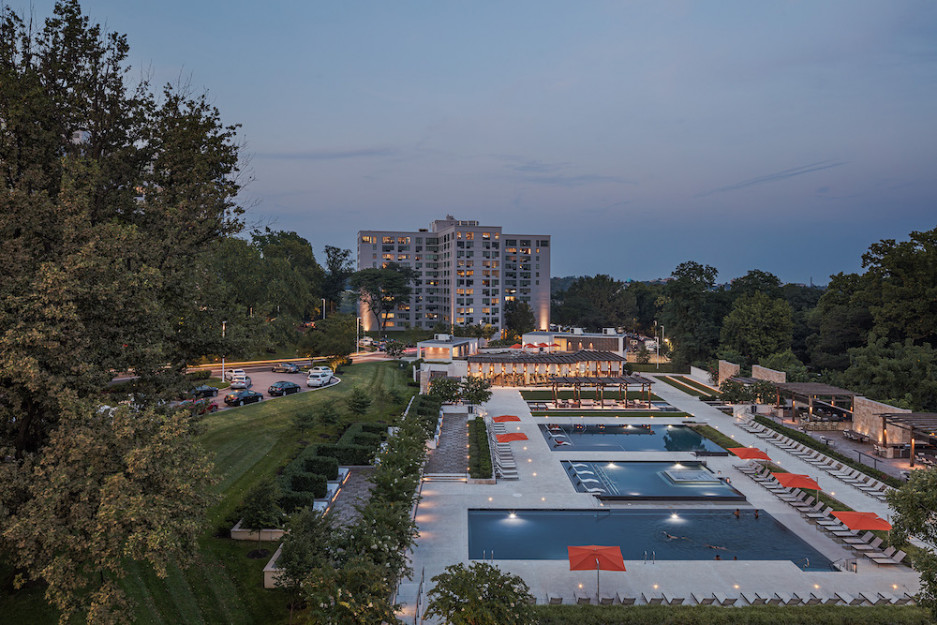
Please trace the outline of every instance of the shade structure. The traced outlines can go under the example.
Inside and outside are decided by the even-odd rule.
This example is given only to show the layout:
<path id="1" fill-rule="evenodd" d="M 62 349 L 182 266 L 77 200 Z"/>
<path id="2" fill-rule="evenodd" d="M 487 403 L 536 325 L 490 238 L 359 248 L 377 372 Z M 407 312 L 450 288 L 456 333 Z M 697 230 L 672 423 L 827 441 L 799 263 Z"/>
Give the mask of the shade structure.
<path id="1" fill-rule="evenodd" d="M 547 348 L 551 346 L 545 343 L 540 343 L 536 346 L 542 348 Z"/>
<path id="2" fill-rule="evenodd" d="M 891 524 L 874 513 L 870 512 L 844 511 L 835 511 L 831 514 L 842 521 L 844 525 L 854 530 L 892 530 Z"/>
<path id="3" fill-rule="evenodd" d="M 549 347 L 559 347 L 560 345 L 554 342 L 549 345 Z"/>
<path id="4" fill-rule="evenodd" d="M 597 603 L 600 595 L 599 586 L 600 581 L 599 574 L 601 570 L 626 572 L 620 548 L 619 546 L 607 546 L 587 545 L 585 546 L 568 546 L 569 570 L 596 570 L 597 580 Z"/>
<path id="5" fill-rule="evenodd" d="M 526 434 L 518 432 L 513 432 L 515 433 L 497 434 L 496 437 L 498 442 L 507 442 L 523 440 L 529 440 Z"/>
<path id="6" fill-rule="evenodd" d="M 728 448 L 726 450 L 743 459 L 748 459 L 771 460 L 766 453 L 760 449 L 747 447 L 740 447 L 736 448 Z"/>
<path id="7" fill-rule="evenodd" d="M 493 421 L 498 423 L 511 422 L 518 422 L 522 420 L 519 417 L 514 415 L 500 415 L 502 416 L 497 416 L 492 419 Z"/>
<path id="8" fill-rule="evenodd" d="M 783 473 L 776 473 L 771 473 L 783 487 L 790 488 L 796 488 L 814 490 L 820 490 L 821 488 L 817 482 L 808 476 L 803 474 Z"/>
<path id="9" fill-rule="evenodd" d="M 537 345 L 532 343 L 528 343 L 523 346 L 526 348 L 537 348 Z"/>
<path id="10" fill-rule="evenodd" d="M 517 343 L 510 346 L 510 349 L 521 349 L 523 346 L 521 344 Z"/>

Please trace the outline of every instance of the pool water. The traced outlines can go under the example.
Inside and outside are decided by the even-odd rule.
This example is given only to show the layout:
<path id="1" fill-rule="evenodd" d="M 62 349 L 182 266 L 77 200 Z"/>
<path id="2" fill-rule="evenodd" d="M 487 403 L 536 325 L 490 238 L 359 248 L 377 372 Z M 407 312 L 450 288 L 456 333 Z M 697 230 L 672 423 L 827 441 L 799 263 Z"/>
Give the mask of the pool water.
<path id="1" fill-rule="evenodd" d="M 540 430 L 552 451 L 657 451 L 682 452 L 726 452 L 723 448 L 703 437 L 690 427 L 682 425 L 636 425 L 632 424 L 618 425 L 578 425 L 540 424 Z"/>
<path id="2" fill-rule="evenodd" d="M 602 499 L 621 500 L 677 500 L 746 501 L 744 496 L 712 472 L 702 462 L 616 461 L 561 461 L 562 465 L 577 491 L 592 494 Z"/>
<path id="3" fill-rule="evenodd" d="M 733 510 L 508 510 L 470 509 L 468 515 L 470 559 L 533 560 L 564 560 L 568 558 L 567 546 L 592 544 L 620 546 L 624 560 L 715 560 L 789 560 L 805 570 L 833 570 L 831 561 L 763 510 L 756 519 L 754 509 L 745 508 L 736 519 Z"/>

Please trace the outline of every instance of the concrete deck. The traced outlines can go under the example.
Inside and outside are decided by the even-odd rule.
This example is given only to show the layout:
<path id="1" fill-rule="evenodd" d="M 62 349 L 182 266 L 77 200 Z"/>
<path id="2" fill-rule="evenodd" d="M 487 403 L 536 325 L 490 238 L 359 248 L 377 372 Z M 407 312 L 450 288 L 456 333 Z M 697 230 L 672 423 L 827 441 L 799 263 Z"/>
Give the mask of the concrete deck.
<path id="1" fill-rule="evenodd" d="M 521 479 L 486 485 L 457 482 L 425 482 L 416 518 L 421 535 L 412 557 L 415 581 L 401 584 L 397 600 L 405 606 L 401 618 L 413 623 L 419 578 L 424 578 L 423 596 L 432 585 L 429 579 L 454 563 L 469 563 L 467 508 L 523 509 L 596 509 L 602 505 L 594 496 L 576 491 L 560 464 L 560 459 L 603 460 L 691 460 L 693 455 L 664 452 L 551 452 L 537 426 L 548 418 L 532 417 L 517 388 L 494 389 L 491 400 L 482 408 L 490 415 L 513 414 L 522 418 L 519 423 L 506 423 L 507 431 L 523 431 L 530 440 L 511 443 Z M 919 575 L 907 567 L 880 567 L 860 559 L 857 572 L 802 571 L 790 561 L 659 561 L 655 564 L 626 560 L 627 573 L 603 573 L 601 581 L 602 592 L 640 598 L 642 593 L 664 593 L 690 600 L 690 594 L 788 593 L 830 595 L 837 592 L 851 594 L 880 592 L 893 594 L 916 593 Z M 809 474 L 818 480 L 822 488 L 856 510 L 876 512 L 887 519 L 889 512 L 887 505 L 828 475 L 737 427 L 733 418 L 664 383 L 656 383 L 653 391 L 670 404 L 695 416 L 697 422 L 707 422 L 743 445 L 764 448 L 774 461 L 790 471 Z M 855 556 L 805 520 L 796 511 L 734 468 L 743 462 L 731 457 L 706 457 L 709 468 L 731 478 L 732 485 L 744 494 L 751 506 L 764 509 L 835 563 Z M 494 565 L 524 578 L 539 602 L 544 602 L 548 593 L 559 593 L 566 603 L 574 602 L 574 592 L 595 593 L 595 573 L 588 571 L 569 571 L 567 560 L 498 560 L 495 553 Z M 740 507 L 735 503 L 623 503 L 605 504 L 612 508 L 692 508 L 707 509 Z M 593 413 L 585 419 L 550 417 L 550 422 L 622 423 L 622 419 L 603 418 Z M 641 417 L 629 422 L 663 424 L 684 422 L 681 418 Z"/>

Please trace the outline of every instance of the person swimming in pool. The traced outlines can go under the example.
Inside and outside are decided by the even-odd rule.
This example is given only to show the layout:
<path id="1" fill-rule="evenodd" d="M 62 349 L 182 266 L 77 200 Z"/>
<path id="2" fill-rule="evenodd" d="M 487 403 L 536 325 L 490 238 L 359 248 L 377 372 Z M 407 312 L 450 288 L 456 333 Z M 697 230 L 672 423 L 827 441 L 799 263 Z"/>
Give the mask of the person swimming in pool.
<path id="1" fill-rule="evenodd" d="M 725 547 L 708 544 L 706 544 L 706 548 L 707 547 L 714 550 L 727 550 L 727 548 Z"/>
<path id="2" fill-rule="evenodd" d="M 688 538 L 686 537 L 678 536 L 667 533 L 669 532 L 663 531 L 664 536 L 669 540 L 688 540 Z"/>

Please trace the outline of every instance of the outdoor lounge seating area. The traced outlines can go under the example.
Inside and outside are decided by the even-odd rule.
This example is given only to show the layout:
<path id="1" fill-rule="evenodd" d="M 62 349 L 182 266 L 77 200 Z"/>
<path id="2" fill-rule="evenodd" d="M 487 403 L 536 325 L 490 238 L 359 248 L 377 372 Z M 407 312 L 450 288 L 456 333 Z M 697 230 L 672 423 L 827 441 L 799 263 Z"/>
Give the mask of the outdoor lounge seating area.
<path id="1" fill-rule="evenodd" d="M 838 479 L 879 500 L 885 500 L 885 494 L 891 487 L 857 470 L 831 458 L 818 451 L 753 421 L 746 421 L 738 424 L 742 429 L 793 455 Z"/>
<path id="2" fill-rule="evenodd" d="M 663 592 L 645 592 L 637 593 L 633 596 L 616 592 L 610 594 L 602 593 L 597 603 L 595 594 L 577 590 L 570 593 L 558 592 L 548 592 L 542 600 L 544 605 L 583 604 L 614 605 L 628 606 L 637 605 L 662 605 L 735 606 L 783 605 L 790 606 L 813 605 L 847 605 L 854 606 L 895 605 L 905 605 L 913 603 L 913 597 L 905 593 L 884 593 L 860 592 L 855 595 L 839 592 L 827 593 L 806 591 L 789 593 L 768 591 L 760 592 L 742 592 L 734 595 L 721 593 L 690 593 L 684 596 Z"/>
<path id="3" fill-rule="evenodd" d="M 504 423 L 495 421 L 488 421 L 488 428 L 489 446 L 493 451 L 494 469 L 496 478 L 506 480 L 518 480 L 517 466 L 511 446 L 510 442 L 498 442 L 498 434 L 503 435 L 507 433 Z"/>

